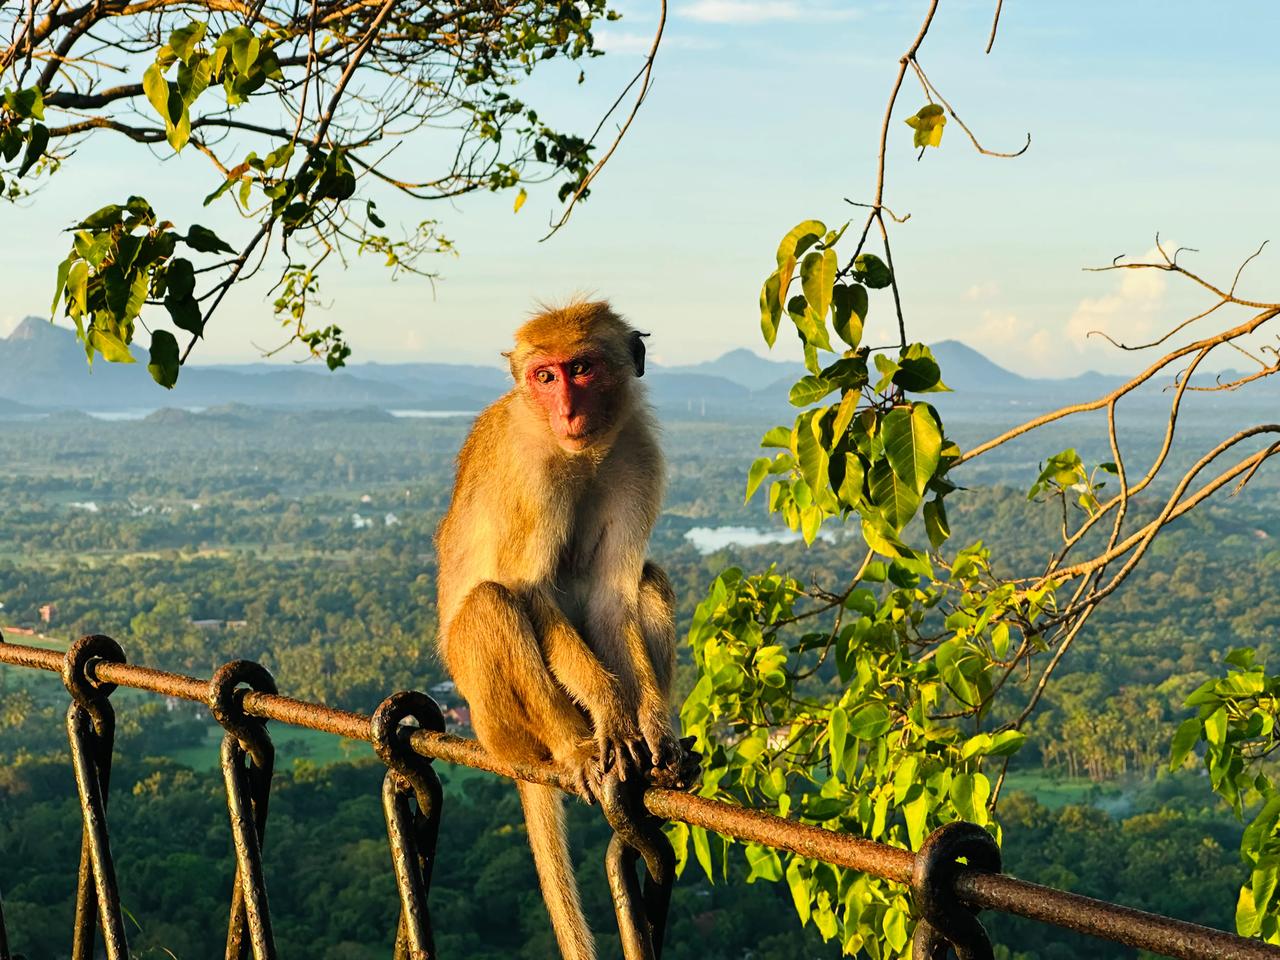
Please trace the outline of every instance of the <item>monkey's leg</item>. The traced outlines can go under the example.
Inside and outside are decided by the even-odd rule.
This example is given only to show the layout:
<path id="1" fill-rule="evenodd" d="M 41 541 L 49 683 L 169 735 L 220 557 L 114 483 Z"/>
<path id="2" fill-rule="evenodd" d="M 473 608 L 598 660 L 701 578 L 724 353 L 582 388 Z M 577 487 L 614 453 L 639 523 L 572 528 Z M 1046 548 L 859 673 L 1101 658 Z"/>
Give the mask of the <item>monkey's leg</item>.
<path id="1" fill-rule="evenodd" d="M 544 591 L 534 590 L 528 596 L 530 616 L 542 647 L 543 655 L 554 678 L 590 716 L 599 753 L 599 771 L 602 775 L 617 764 L 621 776 L 625 780 L 625 762 L 628 757 L 635 763 L 639 758 L 640 733 L 618 678 L 609 672 L 553 600 Z"/>
<path id="2" fill-rule="evenodd" d="M 669 703 L 676 659 L 675 642 L 675 593 L 665 572 L 653 562 L 645 562 L 639 593 L 639 617 L 640 627 L 658 688 L 665 702 Z"/>
<path id="3" fill-rule="evenodd" d="M 577 778 L 581 791 L 590 799 L 590 730 L 586 718 L 549 673 L 536 633 L 523 605 L 504 585 L 485 581 L 471 590 L 449 625 L 446 655 L 451 676 L 471 706 L 473 727 L 480 742 L 496 756 L 509 762 L 556 762 Z"/>
<path id="4" fill-rule="evenodd" d="M 602 659 L 618 675 L 654 767 L 665 767 L 678 757 L 679 749 L 671 728 L 668 697 L 673 670 L 674 640 L 673 595 L 664 575 L 655 566 L 652 571 L 643 568 L 639 578 L 626 584 L 602 582 L 595 584 L 588 602 L 589 634 Z"/>

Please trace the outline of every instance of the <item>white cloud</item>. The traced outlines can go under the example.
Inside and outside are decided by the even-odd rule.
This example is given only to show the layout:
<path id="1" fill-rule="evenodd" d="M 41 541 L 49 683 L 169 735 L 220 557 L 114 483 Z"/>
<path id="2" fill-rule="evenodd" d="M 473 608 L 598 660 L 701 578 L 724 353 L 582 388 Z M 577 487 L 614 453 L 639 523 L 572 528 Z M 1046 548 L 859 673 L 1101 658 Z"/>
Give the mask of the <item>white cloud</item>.
<path id="1" fill-rule="evenodd" d="M 1050 331 L 1042 327 L 1037 327 L 1009 311 L 986 309 L 981 313 L 981 322 L 965 337 L 971 344 L 997 361 L 1026 373 L 1029 369 L 1032 375 L 1053 370 L 1052 360 L 1059 350 Z"/>
<path id="2" fill-rule="evenodd" d="M 1073 346 L 1082 350 L 1090 340 L 1097 341 L 1098 337 L 1089 335 L 1098 330 L 1121 344 L 1134 345 L 1152 339 L 1161 318 L 1167 283 L 1166 273 L 1156 270 L 1121 270 L 1113 292 L 1096 298 L 1085 298 L 1078 305 L 1067 322 L 1066 333 Z M 1159 252 L 1153 249 L 1139 259 L 1144 262 L 1159 262 Z"/>
<path id="3" fill-rule="evenodd" d="M 596 32 L 596 45 L 607 53 L 627 55 L 632 54 L 647 55 L 653 43 L 653 33 L 626 32 L 609 29 Z M 719 48 L 720 44 L 705 39 L 664 33 L 660 49 L 681 49 L 706 50 Z"/>
<path id="4" fill-rule="evenodd" d="M 803 0 L 696 0 L 678 9 L 679 13 L 685 17 L 703 22 L 736 25 L 778 21 L 852 19 L 860 16 L 859 11 L 850 9 L 842 4 L 814 3 Z"/>
<path id="5" fill-rule="evenodd" d="M 995 281 L 986 281 L 978 284 L 971 285 L 965 293 L 965 298 L 972 301 L 991 300 L 995 298 L 1000 292 L 1000 287 Z"/>

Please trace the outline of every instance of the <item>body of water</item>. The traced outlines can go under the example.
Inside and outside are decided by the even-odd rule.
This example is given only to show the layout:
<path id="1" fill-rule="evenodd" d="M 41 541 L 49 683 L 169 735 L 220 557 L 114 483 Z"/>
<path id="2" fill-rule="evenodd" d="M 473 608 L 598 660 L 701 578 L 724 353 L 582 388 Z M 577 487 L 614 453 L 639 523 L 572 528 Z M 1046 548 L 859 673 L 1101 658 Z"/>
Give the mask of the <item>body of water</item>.
<path id="1" fill-rule="evenodd" d="M 757 528 L 738 526 L 722 526 L 718 527 L 695 527 L 685 532 L 685 539 L 692 543 L 701 554 L 709 554 L 729 546 L 754 547 L 780 543 L 803 541 L 801 534 L 786 529 L 764 530 Z M 835 534 L 825 530 L 818 535 L 821 540 L 835 541 Z"/>
<path id="2" fill-rule="evenodd" d="M 464 417 L 473 418 L 478 415 L 479 411 L 449 411 L 402 409 L 392 409 L 387 411 L 393 416 L 400 418 L 423 418 L 432 419 L 458 417 Z"/>

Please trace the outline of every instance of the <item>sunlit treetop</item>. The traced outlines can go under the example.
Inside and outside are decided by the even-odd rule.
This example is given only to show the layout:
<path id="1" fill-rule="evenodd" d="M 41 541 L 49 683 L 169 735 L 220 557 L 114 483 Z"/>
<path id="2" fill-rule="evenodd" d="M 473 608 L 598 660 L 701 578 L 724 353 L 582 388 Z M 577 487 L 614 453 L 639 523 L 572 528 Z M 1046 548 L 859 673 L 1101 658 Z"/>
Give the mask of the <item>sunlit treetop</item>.
<path id="1" fill-rule="evenodd" d="M 484 190 L 517 189 L 516 208 L 525 200 L 524 185 L 558 180 L 560 199 L 581 195 L 591 168 L 589 140 L 551 127 L 517 93 L 519 82 L 545 61 L 594 57 L 593 26 L 614 16 L 603 0 L 496 4 L 476 0 L 444 5 L 408 0 L 318 0 L 308 3 L 143 0 L 134 4 L 37 0 L 0 7 L 0 69 L 0 194 L 13 201 L 46 179 L 91 176 L 98 138 L 123 137 L 153 151 L 197 151 L 209 161 L 208 179 L 191 178 L 192 196 L 206 204 L 235 204 L 247 218 L 245 236 L 224 238 L 197 224 L 173 224 L 144 197 L 107 197 L 74 228 L 68 256 L 58 269 L 55 305 L 73 320 L 88 356 L 132 363 L 131 344 L 140 325 L 150 332 L 150 373 L 169 388 L 228 289 L 282 251 L 274 307 L 291 336 L 335 367 L 350 353 L 338 326 L 314 330 L 305 323 L 306 306 L 315 298 L 317 268 L 332 254 L 375 253 L 392 269 L 425 272 L 420 257 L 452 247 L 430 218 L 408 233 L 393 234 L 369 194 L 371 186 L 427 201 Z"/>

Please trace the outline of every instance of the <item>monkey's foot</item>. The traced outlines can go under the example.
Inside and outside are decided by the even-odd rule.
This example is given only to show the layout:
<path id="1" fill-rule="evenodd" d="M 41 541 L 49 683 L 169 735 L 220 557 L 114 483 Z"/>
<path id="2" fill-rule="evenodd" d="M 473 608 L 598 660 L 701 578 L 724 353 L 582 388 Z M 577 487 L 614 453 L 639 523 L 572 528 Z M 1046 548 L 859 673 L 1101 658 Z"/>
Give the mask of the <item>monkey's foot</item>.
<path id="1" fill-rule="evenodd" d="M 667 789 L 684 790 L 692 786 L 697 779 L 701 763 L 701 755 L 692 748 L 697 739 L 691 736 L 676 742 L 677 750 L 675 756 L 668 762 L 660 766 L 655 765 L 649 772 L 649 781 L 651 785 Z"/>

